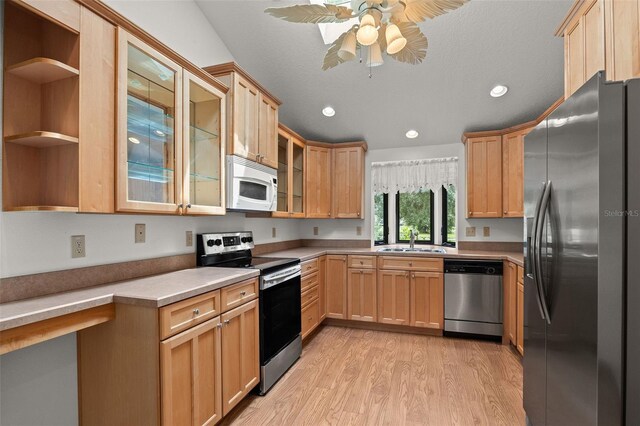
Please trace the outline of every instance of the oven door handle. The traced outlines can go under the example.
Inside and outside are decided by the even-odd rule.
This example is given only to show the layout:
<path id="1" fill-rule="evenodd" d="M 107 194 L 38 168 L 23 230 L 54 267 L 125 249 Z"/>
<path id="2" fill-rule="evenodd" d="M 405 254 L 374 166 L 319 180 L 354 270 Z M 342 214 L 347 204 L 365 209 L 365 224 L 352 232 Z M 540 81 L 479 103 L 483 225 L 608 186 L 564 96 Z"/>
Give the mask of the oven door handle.
<path id="1" fill-rule="evenodd" d="M 260 281 L 260 290 L 264 290 L 278 285 L 284 282 L 297 277 L 301 276 L 301 269 L 300 265 L 295 265 L 295 266 L 263 276 Z"/>

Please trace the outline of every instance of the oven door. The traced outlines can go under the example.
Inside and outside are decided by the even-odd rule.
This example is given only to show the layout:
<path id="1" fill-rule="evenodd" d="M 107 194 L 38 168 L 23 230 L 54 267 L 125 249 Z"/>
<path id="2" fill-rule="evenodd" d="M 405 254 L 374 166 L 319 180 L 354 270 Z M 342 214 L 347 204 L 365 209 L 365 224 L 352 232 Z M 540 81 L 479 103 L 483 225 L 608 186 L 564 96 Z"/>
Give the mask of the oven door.
<path id="1" fill-rule="evenodd" d="M 301 287 L 300 266 L 296 265 L 292 267 L 262 276 L 260 286 L 260 351 L 261 365 L 265 365 L 270 359 L 301 334 Z"/>
<path id="2" fill-rule="evenodd" d="M 260 211 L 275 211 L 277 204 L 277 177 L 275 169 L 234 156 L 229 156 L 228 165 L 228 203 L 227 207 L 230 209 Z"/>

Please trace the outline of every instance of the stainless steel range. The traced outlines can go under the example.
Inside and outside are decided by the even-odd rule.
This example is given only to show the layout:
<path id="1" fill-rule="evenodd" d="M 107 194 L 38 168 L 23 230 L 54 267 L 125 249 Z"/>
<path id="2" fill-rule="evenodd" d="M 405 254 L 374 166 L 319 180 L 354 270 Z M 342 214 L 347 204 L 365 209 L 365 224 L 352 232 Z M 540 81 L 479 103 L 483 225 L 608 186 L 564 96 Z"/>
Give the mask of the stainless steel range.
<path id="1" fill-rule="evenodd" d="M 260 347 L 261 379 L 259 387 L 260 394 L 264 395 L 297 360 L 300 356 L 302 347 L 301 332 L 301 271 L 299 259 L 287 258 L 253 257 L 251 251 L 254 247 L 252 232 L 228 232 L 224 233 L 197 234 L 197 265 L 236 268 L 254 268 L 260 270 L 259 308 L 260 314 Z"/>

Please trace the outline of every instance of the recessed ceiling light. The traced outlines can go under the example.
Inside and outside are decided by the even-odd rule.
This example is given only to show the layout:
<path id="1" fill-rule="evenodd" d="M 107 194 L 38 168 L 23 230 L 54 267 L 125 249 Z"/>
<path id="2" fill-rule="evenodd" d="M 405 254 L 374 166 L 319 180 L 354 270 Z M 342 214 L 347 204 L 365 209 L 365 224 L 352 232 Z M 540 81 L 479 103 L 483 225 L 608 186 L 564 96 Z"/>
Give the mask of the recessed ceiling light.
<path id="1" fill-rule="evenodd" d="M 140 140 L 134 137 L 130 137 L 128 138 L 129 142 L 136 144 L 139 144 L 140 142 Z"/>
<path id="2" fill-rule="evenodd" d="M 495 87 L 491 89 L 490 94 L 493 97 L 500 97 L 506 94 L 508 90 L 508 87 L 503 85 L 496 85 Z"/>
<path id="3" fill-rule="evenodd" d="M 415 130 L 411 129 L 412 130 L 407 131 L 405 135 L 406 135 L 406 137 L 410 139 L 414 139 L 418 137 L 419 133 Z"/>
<path id="4" fill-rule="evenodd" d="M 159 136 L 165 136 L 165 133 L 160 130 L 154 130 L 154 133 Z"/>
<path id="5" fill-rule="evenodd" d="M 335 115 L 335 111 L 333 107 L 328 106 L 322 109 L 322 114 L 326 116 L 327 117 L 332 117 Z"/>

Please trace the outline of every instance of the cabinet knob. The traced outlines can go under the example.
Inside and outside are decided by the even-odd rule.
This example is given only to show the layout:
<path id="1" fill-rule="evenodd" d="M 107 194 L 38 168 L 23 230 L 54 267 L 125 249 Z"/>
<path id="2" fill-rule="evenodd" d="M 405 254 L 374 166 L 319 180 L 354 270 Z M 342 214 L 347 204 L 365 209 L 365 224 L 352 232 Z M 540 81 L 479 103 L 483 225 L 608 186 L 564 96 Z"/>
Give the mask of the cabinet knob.
<path id="1" fill-rule="evenodd" d="M 358 218 L 360 216 L 360 212 L 358 212 L 357 214 Z"/>
<path id="2" fill-rule="evenodd" d="M 191 208 L 192 207 L 191 203 L 188 203 L 186 206 L 186 208 Z"/>
<path id="3" fill-rule="evenodd" d="M 181 208 L 179 209 L 183 208 L 184 204 L 183 206 L 183 203 L 179 203 L 181 204 L 178 204 L 178 208 Z"/>
<path id="4" fill-rule="evenodd" d="M 363 272 L 364 271 L 360 270 L 360 274 L 363 274 Z"/>
<path id="5" fill-rule="evenodd" d="M 409 266 L 413 266 L 413 262 L 409 262 Z"/>
<path id="6" fill-rule="evenodd" d="M 222 328 L 223 326 L 223 324 L 221 323 L 219 323 L 215 326 L 218 328 Z"/>
<path id="7" fill-rule="evenodd" d="M 200 312 L 199 308 L 195 308 L 193 311 L 194 315 L 199 315 L 200 313 Z"/>
<path id="8" fill-rule="evenodd" d="M 363 265 L 363 261 L 361 259 L 360 264 Z"/>
<path id="9" fill-rule="evenodd" d="M 503 214 L 506 215 L 507 213 L 507 211 L 504 211 Z"/>
<path id="10" fill-rule="evenodd" d="M 244 290 L 240 292 L 240 294 L 243 298 L 246 294 L 246 290 L 245 292 Z"/>
<path id="11" fill-rule="evenodd" d="M 416 273 L 412 274 L 412 278 L 416 279 L 415 278 L 415 274 Z"/>
<path id="12" fill-rule="evenodd" d="M 225 320 L 224 323 L 224 325 L 228 325 L 230 322 L 230 320 Z"/>

